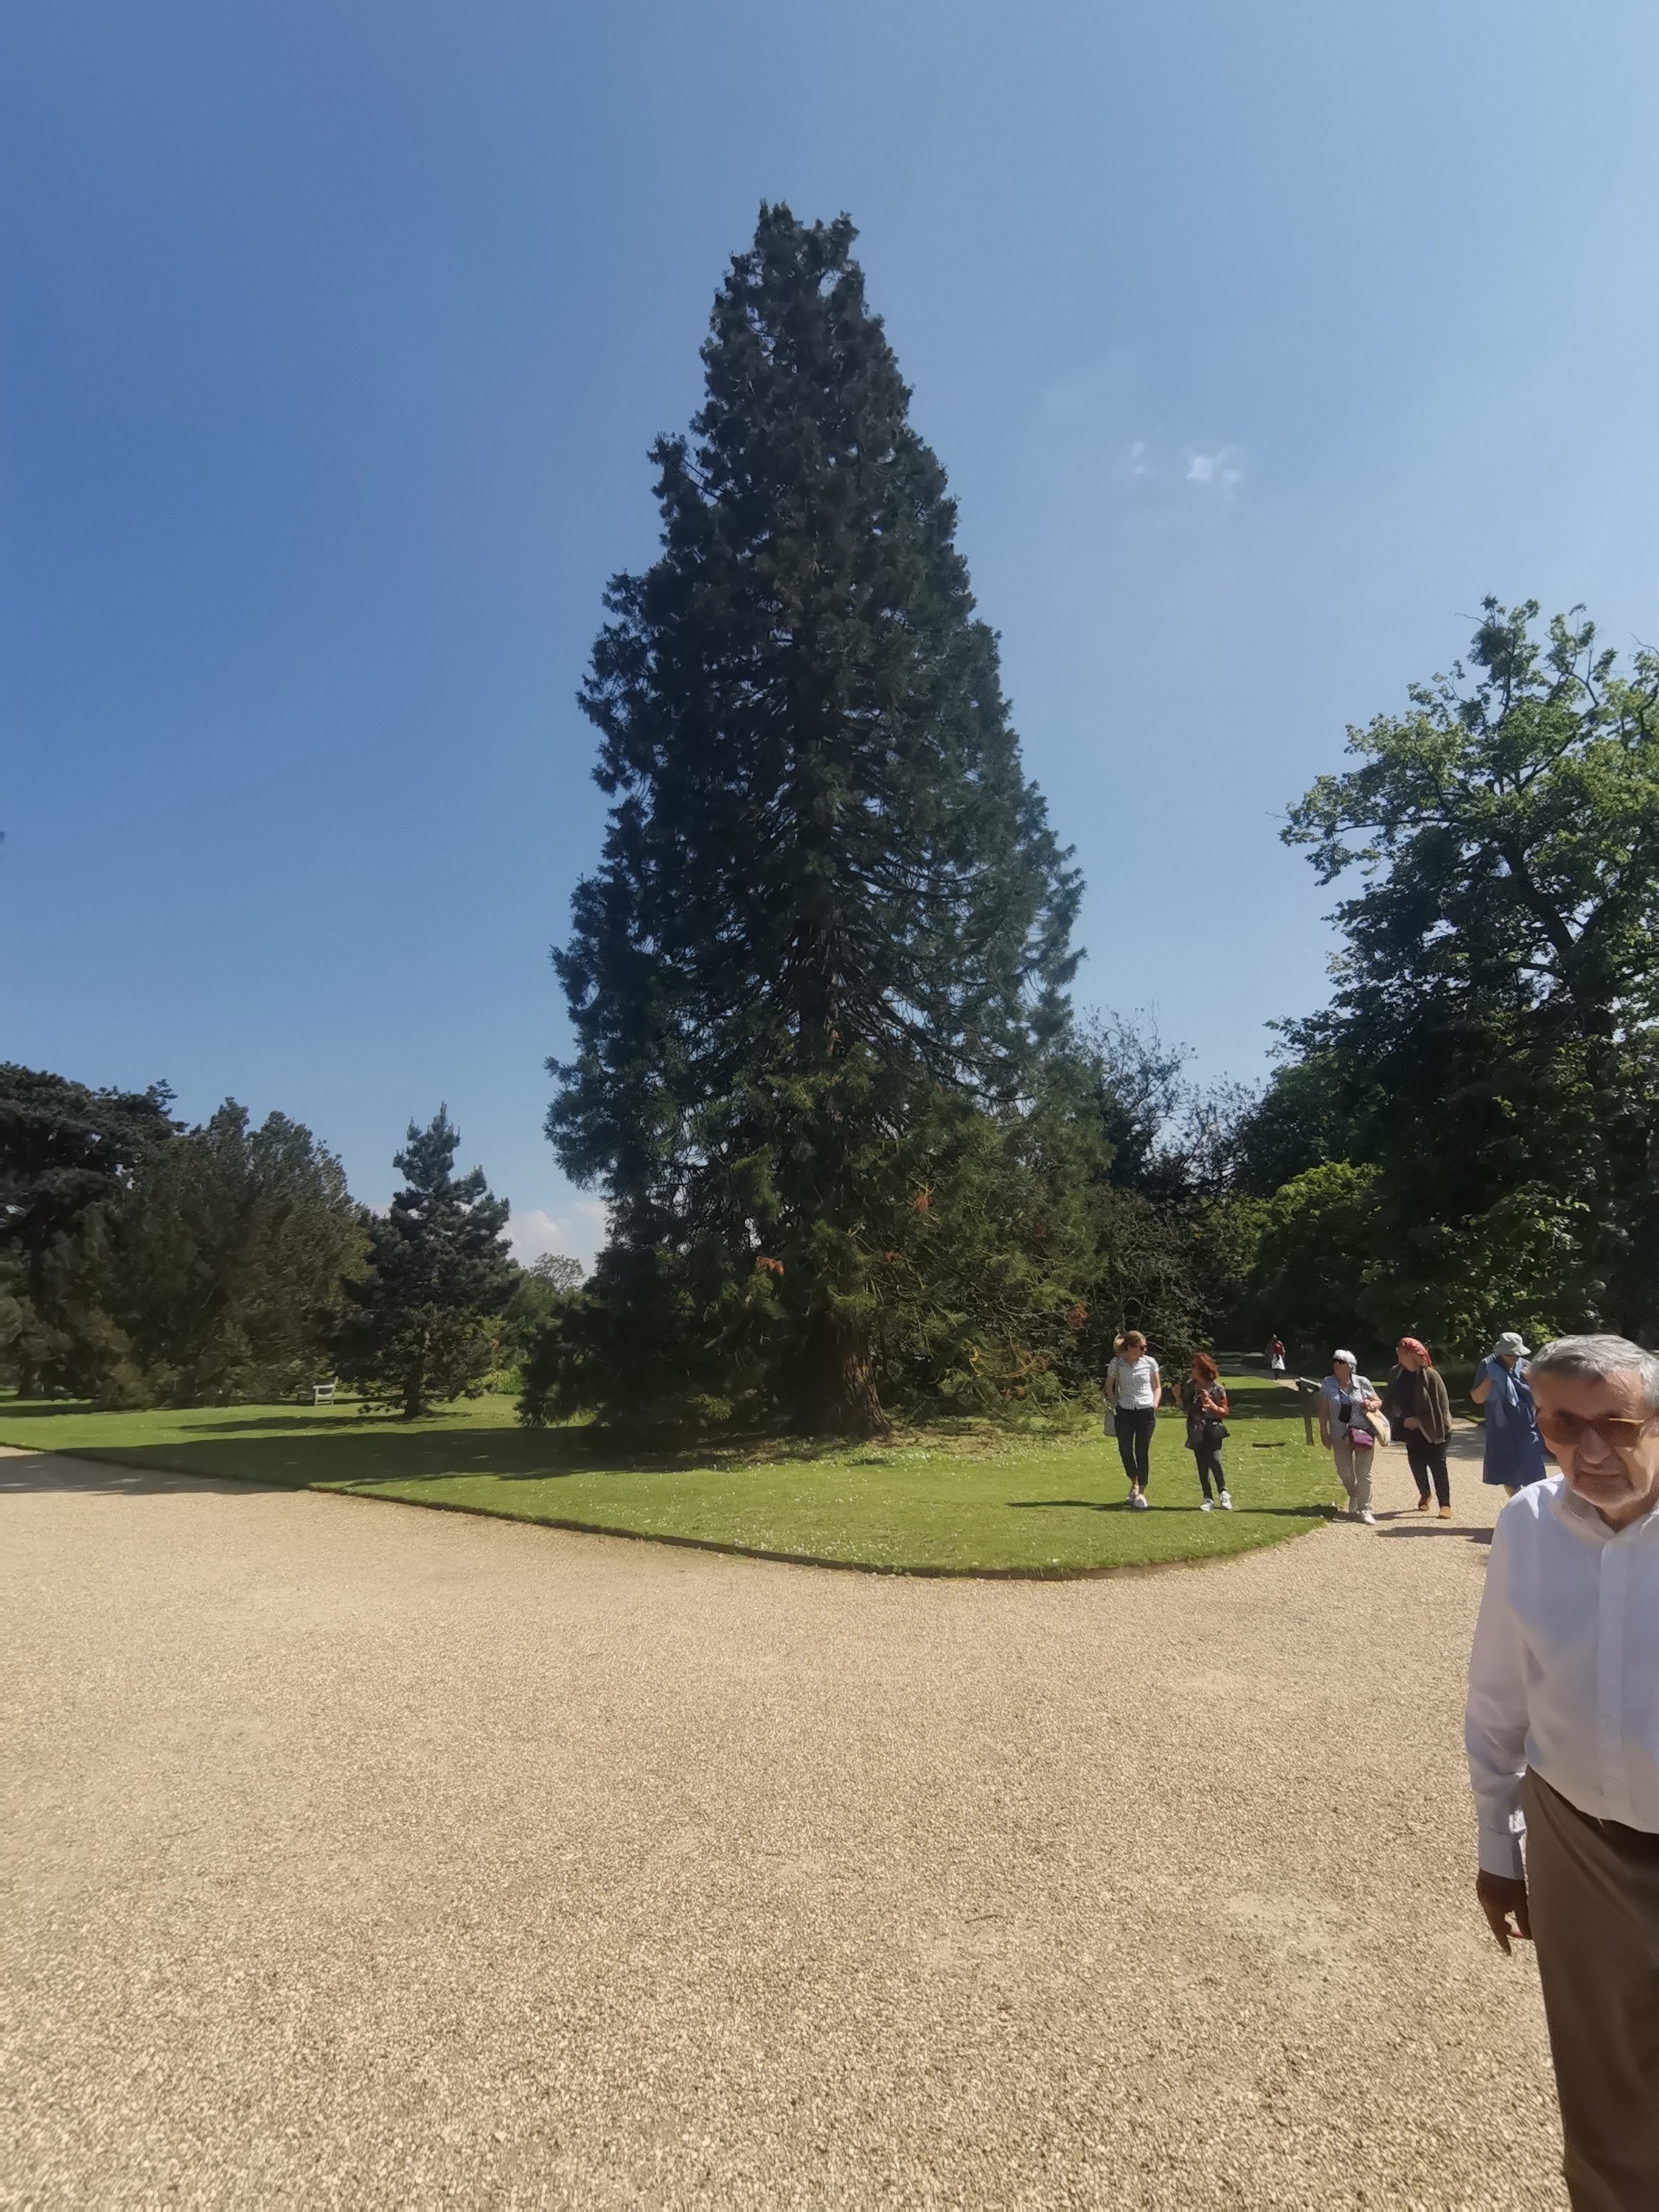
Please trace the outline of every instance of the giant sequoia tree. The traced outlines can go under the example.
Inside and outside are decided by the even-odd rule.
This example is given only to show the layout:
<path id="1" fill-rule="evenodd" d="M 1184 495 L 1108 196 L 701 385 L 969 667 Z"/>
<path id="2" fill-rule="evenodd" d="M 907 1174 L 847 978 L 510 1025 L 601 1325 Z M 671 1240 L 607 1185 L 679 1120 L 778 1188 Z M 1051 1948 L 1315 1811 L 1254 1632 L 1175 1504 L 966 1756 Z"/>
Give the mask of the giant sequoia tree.
<path id="1" fill-rule="evenodd" d="M 571 940 L 556 957 L 578 1039 L 548 1123 L 563 1164 L 609 1197 L 612 1237 L 591 1296 L 607 1336 L 601 1395 L 639 1407 L 696 1396 L 789 1407 L 808 1428 L 866 1432 L 883 1425 L 878 1370 L 886 1281 L 909 1219 L 929 1207 L 932 1164 L 960 1139 L 963 1116 L 1016 1100 L 1045 1042 L 1063 1020 L 1077 884 L 1023 769 L 1000 690 L 995 637 L 975 616 L 941 466 L 908 422 L 908 392 L 851 255 L 852 223 L 803 225 L 780 206 L 763 209 L 752 249 L 733 259 L 703 350 L 708 397 L 691 433 L 656 445 L 663 550 L 647 573 L 615 579 L 581 703 L 602 736 L 598 781 L 614 800 L 601 867 L 576 890 Z"/>

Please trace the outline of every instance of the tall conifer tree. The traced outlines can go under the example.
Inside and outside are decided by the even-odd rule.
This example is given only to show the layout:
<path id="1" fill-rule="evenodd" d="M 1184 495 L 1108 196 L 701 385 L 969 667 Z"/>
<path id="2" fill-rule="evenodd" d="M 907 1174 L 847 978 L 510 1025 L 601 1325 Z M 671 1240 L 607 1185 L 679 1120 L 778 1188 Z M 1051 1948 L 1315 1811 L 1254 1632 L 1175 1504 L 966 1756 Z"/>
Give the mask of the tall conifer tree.
<path id="1" fill-rule="evenodd" d="M 458 1177 L 452 1171 L 459 1136 L 442 1105 L 425 1129 L 409 1124 L 406 1144 L 392 1162 L 404 1180 L 386 1216 L 369 1219 L 369 1270 L 347 1287 L 351 1310 L 341 1334 L 341 1370 L 361 1384 L 368 1398 L 399 1404 L 405 1418 L 418 1419 L 435 1401 L 477 1395 L 496 1356 L 499 1332 L 492 1326 L 513 1297 L 519 1274 L 503 1237 L 511 1207 L 491 1194 L 481 1168 Z"/>
<path id="2" fill-rule="evenodd" d="M 602 736 L 597 780 L 614 800 L 601 866 L 575 892 L 571 940 L 556 957 L 579 1042 L 548 1121 L 562 1164 L 610 1199 L 611 1234 L 594 1294 L 611 1322 L 611 1398 L 769 1395 L 815 1431 L 878 1431 L 881 1274 L 911 1211 L 928 1206 L 928 1163 L 965 1109 L 1018 1097 L 1043 1044 L 1064 1023 L 1078 884 L 1022 766 L 1000 686 L 996 639 L 975 614 L 942 467 L 908 422 L 908 394 L 878 319 L 867 310 L 849 220 L 803 226 L 782 206 L 763 207 L 752 249 L 734 258 L 702 350 L 708 395 L 690 435 L 656 444 L 663 551 L 646 574 L 614 579 L 581 703 Z"/>

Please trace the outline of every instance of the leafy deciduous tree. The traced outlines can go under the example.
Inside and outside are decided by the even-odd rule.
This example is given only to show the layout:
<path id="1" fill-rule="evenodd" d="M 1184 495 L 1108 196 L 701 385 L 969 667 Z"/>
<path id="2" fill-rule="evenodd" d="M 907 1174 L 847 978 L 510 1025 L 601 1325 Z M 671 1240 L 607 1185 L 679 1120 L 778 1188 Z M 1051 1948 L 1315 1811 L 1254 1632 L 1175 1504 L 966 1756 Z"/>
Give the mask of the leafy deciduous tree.
<path id="1" fill-rule="evenodd" d="M 1385 1237 L 1422 1299 L 1464 1330 L 1486 1305 L 1467 1275 L 1470 1255 L 1529 1311 L 1647 1334 L 1659 1328 L 1659 653 L 1641 650 L 1624 671 L 1577 610 L 1534 635 L 1535 602 L 1507 611 L 1489 599 L 1465 670 L 1413 690 L 1411 711 L 1350 732 L 1354 769 L 1320 779 L 1289 817 L 1286 841 L 1306 845 L 1323 881 L 1358 868 L 1363 883 L 1335 911 L 1347 945 L 1331 1007 L 1290 1031 L 1305 1060 L 1346 1081 L 1351 1152 L 1382 1169 Z"/>

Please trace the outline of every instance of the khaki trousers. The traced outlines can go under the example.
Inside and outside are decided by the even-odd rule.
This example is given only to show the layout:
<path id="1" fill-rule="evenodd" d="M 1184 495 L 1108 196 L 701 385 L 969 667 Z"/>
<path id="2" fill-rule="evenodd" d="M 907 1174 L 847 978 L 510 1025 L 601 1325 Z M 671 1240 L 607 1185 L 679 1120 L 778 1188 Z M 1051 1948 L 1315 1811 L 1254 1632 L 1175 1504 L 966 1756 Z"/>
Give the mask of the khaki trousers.
<path id="1" fill-rule="evenodd" d="M 1659 1837 L 1590 1819 L 1529 1771 L 1522 1784 L 1528 1899 L 1565 2139 L 1564 2170 L 1574 2212 L 1652 2212 L 1659 2203 Z"/>
<path id="2" fill-rule="evenodd" d="M 1351 1509 L 1356 1512 L 1370 1509 L 1372 1502 L 1372 1466 L 1376 1455 L 1376 1448 L 1355 1449 L 1346 1428 L 1332 1427 L 1332 1449 L 1339 1477 L 1348 1497 Z"/>

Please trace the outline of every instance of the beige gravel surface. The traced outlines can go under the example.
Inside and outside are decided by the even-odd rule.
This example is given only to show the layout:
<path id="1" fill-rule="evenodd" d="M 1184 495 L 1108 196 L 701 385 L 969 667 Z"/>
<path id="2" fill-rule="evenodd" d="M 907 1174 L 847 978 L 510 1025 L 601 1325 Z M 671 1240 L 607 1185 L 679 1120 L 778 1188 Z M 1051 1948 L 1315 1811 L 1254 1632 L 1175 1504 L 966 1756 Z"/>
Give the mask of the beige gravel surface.
<path id="1" fill-rule="evenodd" d="M 1534 1963 L 1492 1947 L 1471 1898 L 1473 1827 L 1458 1746 L 1462 1675 L 1493 1495 L 1458 1467 L 1455 1524 L 1418 1519 L 1401 1455 L 1386 1455 L 1376 1530 L 1346 1523 L 1223 1565 L 1059 1585 L 913 1581 L 793 1569 L 331 1497 L 145 1476 L 13 1455 L 0 1466 L 0 1599 L 6 1611 L 2 2202 L 9 2206 L 1005 2205 L 1133 2207 L 1559 2207 L 1558 2134 Z M 1154 1479 L 1192 1486 L 1185 1455 L 1167 1450 Z"/>

